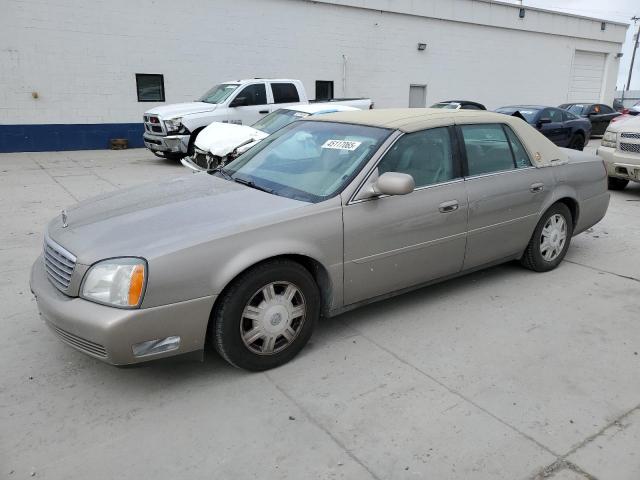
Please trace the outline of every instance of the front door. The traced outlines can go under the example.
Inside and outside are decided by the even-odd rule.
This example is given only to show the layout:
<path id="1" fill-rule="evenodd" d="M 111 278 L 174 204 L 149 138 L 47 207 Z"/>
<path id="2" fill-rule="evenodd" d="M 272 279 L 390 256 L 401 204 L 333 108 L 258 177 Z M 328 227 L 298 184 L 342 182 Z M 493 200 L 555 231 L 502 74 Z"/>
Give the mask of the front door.
<path id="1" fill-rule="evenodd" d="M 231 102 L 229 107 L 230 113 L 229 123 L 233 123 L 245 125 L 251 125 L 256 122 L 266 114 L 272 111 L 268 103 L 265 84 L 261 83 L 248 85 L 238 92 L 235 97 Z"/>
<path id="2" fill-rule="evenodd" d="M 523 252 L 530 239 L 537 222 L 540 210 L 550 191 L 553 179 L 550 168 L 537 168 L 533 167 L 526 151 L 514 132 L 509 126 L 500 124 L 477 124 L 459 126 L 465 149 L 468 174 L 465 179 L 469 203 L 468 236 L 464 266 L 465 270 L 495 262 Z"/>
<path id="3" fill-rule="evenodd" d="M 344 290 L 345 306 L 459 272 L 462 267 L 466 242 L 467 196 L 458 161 L 453 152 L 450 127 L 442 127 L 406 134 L 401 137 L 380 161 L 370 180 L 386 172 L 407 173 L 414 178 L 416 188 L 412 193 L 401 196 L 386 196 L 357 200 L 345 206 L 343 210 L 344 234 Z"/>

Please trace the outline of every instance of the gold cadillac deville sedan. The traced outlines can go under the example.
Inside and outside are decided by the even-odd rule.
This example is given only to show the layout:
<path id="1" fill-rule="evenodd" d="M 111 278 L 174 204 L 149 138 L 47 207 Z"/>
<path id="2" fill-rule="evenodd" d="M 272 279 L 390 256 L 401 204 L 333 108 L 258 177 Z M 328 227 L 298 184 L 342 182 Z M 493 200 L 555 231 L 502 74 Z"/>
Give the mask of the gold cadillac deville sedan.
<path id="1" fill-rule="evenodd" d="M 207 341 L 231 364 L 249 370 L 271 369 L 292 359 L 308 341 L 318 320 L 364 304 L 502 262 L 517 260 L 525 267 L 540 273 L 555 268 L 563 260 L 573 236 L 596 224 L 605 214 L 609 201 L 606 172 L 601 159 L 584 153 L 560 149 L 521 119 L 494 113 L 459 110 L 401 109 L 335 113 L 298 121 L 279 130 L 224 167 L 164 182 L 143 185 L 111 193 L 74 205 L 50 222 L 44 235 L 44 252 L 32 266 L 31 287 L 44 320 L 61 340 L 91 356 L 119 366 L 205 349 Z"/>

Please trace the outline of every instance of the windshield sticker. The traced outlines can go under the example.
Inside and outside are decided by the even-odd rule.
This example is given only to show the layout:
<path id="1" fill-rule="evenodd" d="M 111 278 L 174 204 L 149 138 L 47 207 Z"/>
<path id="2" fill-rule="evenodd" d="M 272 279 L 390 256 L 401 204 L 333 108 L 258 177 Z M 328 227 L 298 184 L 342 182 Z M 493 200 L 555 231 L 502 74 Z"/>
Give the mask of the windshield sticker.
<path id="1" fill-rule="evenodd" d="M 362 143 L 362 142 L 342 140 L 336 140 L 330 139 L 325 142 L 320 148 L 327 149 L 332 149 L 353 151 L 357 149 Z"/>

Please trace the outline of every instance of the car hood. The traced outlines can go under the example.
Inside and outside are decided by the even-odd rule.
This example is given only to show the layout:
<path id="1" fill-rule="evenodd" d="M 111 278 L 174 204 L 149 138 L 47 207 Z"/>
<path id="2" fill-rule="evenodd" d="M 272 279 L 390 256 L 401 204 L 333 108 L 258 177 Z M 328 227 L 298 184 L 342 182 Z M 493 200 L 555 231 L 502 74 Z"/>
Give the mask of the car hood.
<path id="1" fill-rule="evenodd" d="M 218 105 L 202 102 L 187 102 L 185 103 L 181 103 L 165 105 L 156 107 L 145 112 L 145 114 L 152 115 L 157 115 L 164 119 L 178 117 L 186 115 L 212 111 L 216 109 Z"/>
<path id="2" fill-rule="evenodd" d="M 633 133 L 640 133 L 640 116 L 632 116 L 628 115 L 629 118 L 621 118 L 615 122 L 610 123 L 607 128 L 610 131 L 614 132 L 618 132 L 624 130 Z"/>
<path id="3" fill-rule="evenodd" d="M 148 259 L 186 247 L 213 240 L 227 235 L 250 230 L 261 224 L 273 222 L 292 209 L 303 208 L 307 203 L 270 194 L 205 173 L 198 173 L 160 183 L 151 183 L 116 191 L 87 200 L 67 209 L 67 227 L 62 226 L 62 214 L 50 222 L 47 231 L 49 237 L 77 257 L 78 264 L 91 264 L 100 259 L 122 256 L 136 256 Z"/>
<path id="4" fill-rule="evenodd" d="M 214 122 L 201 131 L 197 136 L 195 144 L 197 148 L 217 156 L 223 157 L 231 152 L 237 147 L 246 143 L 253 142 L 265 138 L 268 134 L 249 126 L 217 122 Z"/>

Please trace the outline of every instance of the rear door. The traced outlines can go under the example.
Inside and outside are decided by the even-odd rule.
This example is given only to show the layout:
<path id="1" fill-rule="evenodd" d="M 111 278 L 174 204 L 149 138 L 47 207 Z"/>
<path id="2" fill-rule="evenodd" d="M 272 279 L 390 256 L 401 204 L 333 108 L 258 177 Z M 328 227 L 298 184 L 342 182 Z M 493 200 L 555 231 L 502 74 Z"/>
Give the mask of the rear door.
<path id="1" fill-rule="evenodd" d="M 380 161 L 369 177 L 370 181 L 382 174 L 390 171 L 410 174 L 414 179 L 417 188 L 408 195 L 384 196 L 351 201 L 343 208 L 344 236 L 344 298 L 347 305 L 416 285 L 459 272 L 462 267 L 466 242 L 467 196 L 458 158 L 455 154 L 454 131 L 451 127 L 440 127 L 402 135 Z"/>
<path id="2" fill-rule="evenodd" d="M 275 109 L 284 108 L 288 106 L 301 104 L 300 95 L 295 84 L 291 82 L 271 82 L 270 87 L 272 92 L 273 102 L 273 108 Z"/>
<path id="3" fill-rule="evenodd" d="M 565 147 L 569 144 L 571 133 L 571 126 L 564 121 L 562 110 L 554 108 L 545 108 L 540 112 L 536 126 L 538 130 L 558 146 Z M 543 119 L 550 120 L 550 123 L 542 123 Z"/>
<path id="4" fill-rule="evenodd" d="M 266 85 L 263 83 L 256 83 L 245 86 L 241 89 L 230 102 L 229 107 L 230 114 L 229 123 L 233 123 L 246 125 L 250 125 L 256 122 L 265 115 L 270 112 L 270 107 L 268 101 Z"/>
<path id="5" fill-rule="evenodd" d="M 528 154 L 520 140 L 508 125 L 496 124 L 459 125 L 458 132 L 466 158 L 466 172 L 465 181 L 469 202 L 468 230 L 464 269 L 474 268 L 523 253 L 537 222 L 539 212 L 552 184 L 551 168 L 533 168 Z"/>
<path id="6" fill-rule="evenodd" d="M 602 104 L 595 104 L 590 107 L 588 114 L 589 119 L 591 120 L 592 128 L 592 135 L 603 135 L 608 125 L 612 118 L 619 115 L 612 108 Z"/>

